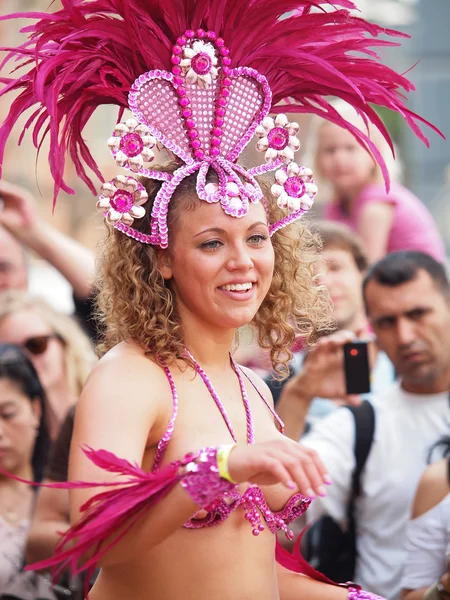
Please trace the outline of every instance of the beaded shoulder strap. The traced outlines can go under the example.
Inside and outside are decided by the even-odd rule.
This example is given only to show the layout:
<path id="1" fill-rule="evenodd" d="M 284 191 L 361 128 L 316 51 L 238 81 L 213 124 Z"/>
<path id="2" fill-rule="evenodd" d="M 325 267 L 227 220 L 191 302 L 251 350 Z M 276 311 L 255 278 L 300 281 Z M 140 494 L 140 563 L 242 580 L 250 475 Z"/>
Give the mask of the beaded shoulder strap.
<path id="1" fill-rule="evenodd" d="M 240 365 L 236 365 L 239 369 L 244 375 L 258 394 L 273 416 L 279 427 L 280 431 L 284 434 L 284 423 L 280 418 L 267 400 L 262 393 L 258 388 L 252 379 L 247 373 Z"/>
<path id="2" fill-rule="evenodd" d="M 178 410 L 178 396 L 175 384 L 172 376 L 168 367 L 164 366 L 163 368 L 171 389 L 172 397 L 172 415 L 167 430 L 159 442 L 157 448 L 152 468 L 152 472 L 158 469 L 160 465 L 166 449 L 173 434 L 175 422 Z"/>

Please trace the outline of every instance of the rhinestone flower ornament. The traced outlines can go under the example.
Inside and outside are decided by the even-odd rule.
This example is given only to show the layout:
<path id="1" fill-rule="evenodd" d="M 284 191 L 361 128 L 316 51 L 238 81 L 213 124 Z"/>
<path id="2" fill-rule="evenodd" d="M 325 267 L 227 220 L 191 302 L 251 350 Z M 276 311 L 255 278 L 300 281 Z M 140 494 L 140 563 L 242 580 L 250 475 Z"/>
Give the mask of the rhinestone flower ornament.
<path id="1" fill-rule="evenodd" d="M 142 206 L 148 199 L 148 195 L 143 185 L 132 177 L 120 175 L 112 180 L 103 184 L 97 205 L 97 209 L 103 213 L 108 221 L 112 224 L 116 224 L 121 222 L 127 225 L 131 225 L 135 218 L 141 219 L 146 212 Z"/>
<path id="2" fill-rule="evenodd" d="M 154 158 L 154 154 L 152 150 L 156 144 L 156 139 L 151 135 L 148 127 L 144 123 L 139 123 L 136 119 L 130 118 L 126 122 L 116 125 L 112 136 L 108 141 L 108 145 L 115 159 L 117 165 L 128 169 L 134 172 L 139 172 L 145 163 L 151 162 Z"/>
<path id="3" fill-rule="evenodd" d="M 276 171 L 275 176 L 276 182 L 271 188 L 272 193 L 277 199 L 277 203 L 280 208 L 287 208 L 291 213 L 300 210 L 306 211 L 310 209 L 313 203 L 318 190 L 317 186 L 315 185 L 311 169 L 300 166 L 292 161 L 290 164 L 283 168 Z"/>
<path id="4" fill-rule="evenodd" d="M 256 135 L 260 138 L 256 145 L 256 149 L 261 152 L 265 152 L 265 158 L 266 162 L 273 162 L 280 157 L 286 165 L 294 160 L 294 154 L 300 147 L 300 142 L 296 136 L 299 129 L 298 123 L 294 122 L 290 123 L 285 114 L 278 114 L 275 119 L 269 117 L 265 117 L 262 122 L 255 130 Z"/>
<path id="5" fill-rule="evenodd" d="M 242 194 L 236 182 L 229 179 L 226 184 L 226 195 L 221 197 L 219 184 L 209 183 L 205 185 L 206 201 L 211 202 L 216 202 L 220 200 L 222 208 L 226 214 L 236 217 L 242 217 L 246 215 L 248 211 L 249 203 L 248 197 Z M 245 182 L 244 186 L 247 192 L 254 194 L 255 190 L 251 184 Z"/>
<path id="6" fill-rule="evenodd" d="M 205 89 L 211 87 L 213 81 L 217 76 L 217 66 L 218 60 L 213 46 L 209 43 L 198 40 L 193 42 L 192 46 L 188 46 L 183 49 L 183 57 L 179 65 L 185 74 L 186 83 L 192 85 L 197 84 L 200 88 Z"/>

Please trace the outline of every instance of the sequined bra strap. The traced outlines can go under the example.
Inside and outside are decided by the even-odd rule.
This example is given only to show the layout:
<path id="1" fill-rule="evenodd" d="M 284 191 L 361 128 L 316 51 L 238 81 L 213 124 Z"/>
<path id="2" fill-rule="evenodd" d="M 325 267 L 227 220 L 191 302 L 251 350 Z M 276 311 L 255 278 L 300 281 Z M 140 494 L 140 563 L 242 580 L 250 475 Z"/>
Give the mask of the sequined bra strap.
<path id="1" fill-rule="evenodd" d="M 244 375 L 258 394 L 273 416 L 278 425 L 281 432 L 284 433 L 284 424 L 275 411 L 261 392 L 256 385 L 252 379 L 240 365 L 236 365 L 239 369 Z"/>
<path id="2" fill-rule="evenodd" d="M 173 378 L 168 367 L 164 366 L 163 368 L 171 389 L 172 397 L 172 415 L 167 430 L 161 439 L 158 444 L 152 469 L 154 472 L 160 465 L 165 451 L 173 434 L 175 422 L 178 410 L 178 396 Z"/>

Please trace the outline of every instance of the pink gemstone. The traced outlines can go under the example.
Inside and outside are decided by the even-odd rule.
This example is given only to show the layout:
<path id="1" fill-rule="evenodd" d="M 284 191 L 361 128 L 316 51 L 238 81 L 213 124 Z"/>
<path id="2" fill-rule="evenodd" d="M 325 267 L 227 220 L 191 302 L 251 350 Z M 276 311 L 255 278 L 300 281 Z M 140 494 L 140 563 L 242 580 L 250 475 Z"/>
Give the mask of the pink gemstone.
<path id="1" fill-rule="evenodd" d="M 176 45 L 177 46 L 174 46 L 172 50 L 173 54 L 178 55 L 180 55 L 182 52 L 182 48 L 180 46 Z"/>
<path id="2" fill-rule="evenodd" d="M 198 137 L 198 131 L 195 129 L 191 129 L 188 133 L 188 135 L 190 139 L 194 139 Z"/>
<path id="3" fill-rule="evenodd" d="M 223 107 L 218 107 L 215 112 L 216 112 L 216 115 L 220 116 L 218 117 L 222 117 L 224 116 L 226 111 L 225 110 Z"/>
<path id="4" fill-rule="evenodd" d="M 178 65 L 181 61 L 180 57 L 178 56 L 173 55 L 171 58 L 172 65 L 173 64 Z"/>
<path id="5" fill-rule="evenodd" d="M 228 97 L 230 93 L 230 90 L 227 88 L 223 88 L 220 93 L 222 97 Z"/>
<path id="6" fill-rule="evenodd" d="M 119 147 L 121 151 L 129 157 L 134 157 L 138 155 L 143 151 L 144 145 L 140 136 L 136 133 L 129 133 L 121 138 Z"/>
<path id="7" fill-rule="evenodd" d="M 222 61 L 224 66 L 228 66 L 231 65 L 231 58 L 227 57 L 224 57 Z"/>
<path id="8" fill-rule="evenodd" d="M 132 208 L 133 204 L 133 198 L 131 193 L 127 191 L 118 189 L 114 194 L 110 200 L 110 204 L 113 209 L 122 214 L 128 212 Z"/>
<path id="9" fill-rule="evenodd" d="M 215 127 L 212 131 L 213 135 L 216 136 L 220 137 L 222 135 L 223 131 L 220 127 Z"/>
<path id="10" fill-rule="evenodd" d="M 224 124 L 224 119 L 219 116 L 218 117 L 216 112 L 215 122 L 214 120 L 214 122 L 215 126 L 220 127 L 222 127 Z"/>
<path id="11" fill-rule="evenodd" d="M 223 69 L 222 68 L 224 74 L 228 76 L 229 75 L 230 75 L 232 70 L 231 69 L 230 67 L 224 66 Z"/>
<path id="12" fill-rule="evenodd" d="M 194 120 L 190 118 L 187 118 L 185 122 L 187 128 L 190 129 L 194 128 L 196 124 Z"/>
<path id="13" fill-rule="evenodd" d="M 204 158 L 205 153 L 204 152 L 202 149 L 196 149 L 194 153 L 195 157 L 200 159 Z"/>
<path id="14" fill-rule="evenodd" d="M 231 86 L 232 81 L 231 80 L 229 77 L 225 77 L 222 83 L 223 83 L 223 85 L 227 87 L 230 86 Z"/>
<path id="15" fill-rule="evenodd" d="M 187 41 L 185 36 L 180 36 L 177 40 L 177 44 L 181 46 L 183 46 L 186 42 Z"/>
<path id="16" fill-rule="evenodd" d="M 218 137 L 213 136 L 211 139 L 211 145 L 214 146 L 220 146 L 221 142 L 220 138 Z"/>
<path id="17" fill-rule="evenodd" d="M 199 53 L 191 59 L 191 66 L 195 73 L 199 75 L 205 75 L 209 73 L 211 69 L 212 65 L 212 61 L 210 56 L 206 53 Z"/>
<path id="18" fill-rule="evenodd" d="M 274 127 L 268 134 L 269 147 L 279 151 L 283 150 L 288 145 L 289 141 L 289 134 L 284 128 L 280 127 Z"/>
<path id="19" fill-rule="evenodd" d="M 218 156 L 220 152 L 220 149 L 217 147 L 212 147 L 210 151 L 210 154 L 213 156 Z"/>
<path id="20" fill-rule="evenodd" d="M 191 142 L 191 146 L 196 150 L 200 148 L 201 144 L 200 140 L 196 139 L 193 139 Z"/>
<path id="21" fill-rule="evenodd" d="M 179 98 L 179 102 L 182 107 L 186 107 L 190 105 L 190 100 L 186 96 Z"/>
<path id="22" fill-rule="evenodd" d="M 181 77 L 177 75 L 178 76 L 175 76 L 173 80 L 176 85 L 181 85 L 185 82 L 184 81 L 183 77 Z"/>
<path id="23" fill-rule="evenodd" d="M 186 30 L 184 36 L 185 34 L 186 38 L 192 39 L 195 35 L 195 32 L 192 30 Z"/>
<path id="24" fill-rule="evenodd" d="M 181 86 L 177 88 L 176 91 L 179 97 L 180 96 L 185 96 L 186 92 L 185 88 Z"/>
<path id="25" fill-rule="evenodd" d="M 177 65 L 176 65 L 172 67 L 172 71 L 175 75 L 179 75 L 182 71 L 181 67 Z"/>
<path id="26" fill-rule="evenodd" d="M 204 38 L 206 34 L 206 32 L 202 29 L 197 29 L 196 34 L 198 38 Z"/>
<path id="27" fill-rule="evenodd" d="M 218 105 L 222 107 L 226 107 L 227 103 L 227 102 L 226 98 L 222 97 L 221 96 L 218 100 Z"/>
<path id="28" fill-rule="evenodd" d="M 220 48 L 220 47 L 224 46 L 224 40 L 220 37 L 216 39 L 216 46 Z"/>
<path id="29" fill-rule="evenodd" d="M 215 40 L 217 38 L 217 34 L 216 33 L 212 31 L 208 31 L 207 33 L 207 37 L 211 40 Z"/>
<path id="30" fill-rule="evenodd" d="M 185 108 L 182 112 L 182 114 L 184 118 L 188 118 L 191 117 L 192 113 L 192 110 L 189 108 Z"/>
<path id="31" fill-rule="evenodd" d="M 228 56 L 229 54 L 229 49 L 225 47 L 221 47 L 223 48 L 220 48 L 220 54 L 223 56 Z"/>
<path id="32" fill-rule="evenodd" d="M 306 192 L 306 188 L 305 184 L 301 178 L 297 176 L 292 176 L 287 179 L 284 185 L 284 188 L 288 196 L 295 198 L 299 198 L 303 196 Z"/>

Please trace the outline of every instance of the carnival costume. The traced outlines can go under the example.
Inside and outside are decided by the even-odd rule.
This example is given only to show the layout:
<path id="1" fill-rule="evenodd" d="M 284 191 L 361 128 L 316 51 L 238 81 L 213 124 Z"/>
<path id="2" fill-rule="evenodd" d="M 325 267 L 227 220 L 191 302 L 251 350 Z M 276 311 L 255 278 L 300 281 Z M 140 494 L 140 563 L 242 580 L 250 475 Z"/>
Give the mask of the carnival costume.
<path id="1" fill-rule="evenodd" d="M 388 175 L 380 153 L 366 134 L 344 120 L 326 99 L 336 95 L 354 106 L 364 119 L 375 124 L 391 146 L 388 133 L 371 103 L 399 112 L 418 137 L 427 142 L 416 121 L 427 123 L 405 106 L 400 90 L 411 91 L 414 86 L 403 76 L 381 64 L 374 48 L 397 44 L 378 35 L 401 37 L 400 33 L 383 29 L 352 14 L 355 5 L 349 0 L 163 0 L 62 0 L 63 9 L 52 13 L 20 13 L 0 18 L 33 18 L 37 23 L 25 29 L 30 38 L 21 47 L 9 50 L 5 63 L 19 59 L 26 72 L 15 79 L 2 77 L 2 95 L 19 91 L 0 130 L 0 163 L 8 136 L 23 111 L 35 107 L 23 130 L 33 127 L 33 140 L 38 151 L 46 135 L 50 140 L 49 164 L 55 183 L 54 201 L 60 190 L 73 193 L 64 180 L 64 164 L 68 153 L 80 178 L 96 193 L 88 171 L 103 179 L 81 133 L 99 104 L 119 105 L 119 122 L 128 107 L 133 115 L 115 126 L 107 143 L 118 166 L 129 171 L 102 185 L 97 206 L 111 225 L 137 242 L 165 248 L 169 245 L 167 218 L 172 196 L 183 179 L 195 173 L 197 195 L 203 202 L 220 203 L 225 213 L 237 219 L 247 214 L 250 203 L 266 202 L 256 176 L 275 171 L 272 192 L 285 216 L 269 225 L 270 236 L 300 217 L 311 207 L 317 191 L 311 170 L 294 162 L 299 149 L 298 124 L 287 119 L 287 113 L 314 113 L 350 130 L 380 164 L 388 182 Z M 81 509 L 82 517 L 63 535 L 54 558 L 30 567 L 55 569 L 56 574 L 69 565 L 75 573 L 91 569 L 145 511 L 168 493 L 179 482 L 202 510 L 184 525 L 189 528 L 219 525 L 231 512 L 242 508 L 255 536 L 266 527 L 275 534 L 280 529 L 290 536 L 288 524 L 307 509 L 310 500 L 296 493 L 281 512 L 272 512 L 260 488 L 251 484 L 243 494 L 227 473 L 227 460 L 231 447 L 203 448 L 166 467 L 160 464 L 173 431 L 177 412 L 177 393 L 169 369 L 164 367 L 173 395 L 173 413 L 169 428 L 158 446 L 154 466 L 150 474 L 104 450 L 84 449 L 96 466 L 127 477 L 120 490 L 115 483 L 68 482 L 55 487 L 113 487 L 92 497 Z M 277 558 L 288 568 L 333 584 L 306 564 L 298 553 L 291 555 L 277 546 Z M 244 149 L 256 135 L 256 149 L 264 154 L 264 164 L 247 169 L 237 162 Z M 158 143 L 177 159 L 179 166 L 172 174 L 152 167 Z M 234 442 L 236 438 L 222 403 L 201 367 L 190 357 L 221 413 Z M 247 418 L 247 442 L 254 443 L 252 418 L 240 368 L 232 362 L 240 387 Z M 137 176 L 162 182 L 149 209 L 147 190 Z M 349 600 L 376 597 L 349 585 Z M 92 558 L 79 565 L 80 558 L 89 550 Z"/>

